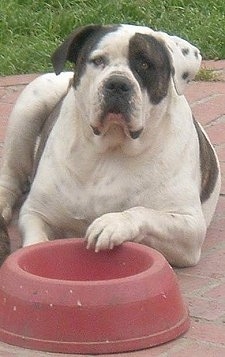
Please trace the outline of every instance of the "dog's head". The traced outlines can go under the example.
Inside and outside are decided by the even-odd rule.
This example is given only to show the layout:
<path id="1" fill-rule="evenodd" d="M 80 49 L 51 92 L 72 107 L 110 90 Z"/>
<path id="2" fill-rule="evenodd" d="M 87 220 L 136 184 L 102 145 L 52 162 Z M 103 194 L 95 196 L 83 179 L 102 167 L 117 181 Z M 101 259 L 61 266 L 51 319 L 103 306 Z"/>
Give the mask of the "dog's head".
<path id="1" fill-rule="evenodd" d="M 116 130 L 125 136 L 131 139 L 139 138 L 149 119 L 165 108 L 166 99 L 175 95 L 182 95 L 186 83 L 194 77 L 200 67 L 201 57 L 198 49 L 186 41 L 174 36 L 170 36 L 162 32 L 157 32 L 145 27 L 127 25 L 111 26 L 90 25 L 75 30 L 52 55 L 52 60 L 56 75 L 62 71 L 67 60 L 75 64 L 75 71 L 73 84 L 76 93 L 76 97 L 85 118 L 92 129 L 95 135 L 102 136 Z"/>

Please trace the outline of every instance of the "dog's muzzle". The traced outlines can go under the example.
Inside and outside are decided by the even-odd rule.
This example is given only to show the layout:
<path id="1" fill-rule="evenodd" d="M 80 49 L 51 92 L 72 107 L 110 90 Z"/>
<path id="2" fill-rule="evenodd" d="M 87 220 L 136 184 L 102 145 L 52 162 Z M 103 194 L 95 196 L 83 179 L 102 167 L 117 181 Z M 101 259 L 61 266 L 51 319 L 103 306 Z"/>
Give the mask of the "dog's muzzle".
<path id="1" fill-rule="evenodd" d="M 129 108 L 129 102 L 131 98 L 133 91 L 133 87 L 129 80 L 125 77 L 120 76 L 116 75 L 112 75 L 107 81 L 105 81 L 103 92 L 105 99 L 105 105 L 109 107 L 109 109 L 115 110 L 116 112 L 119 111 L 127 111 Z"/>
<path id="2" fill-rule="evenodd" d="M 131 120 L 132 104 L 132 98 L 134 95 L 134 90 L 133 85 L 129 79 L 124 76 L 118 75 L 116 74 L 109 77 L 104 83 L 102 89 L 102 97 L 101 110 L 102 114 L 100 120 L 101 126 L 107 125 L 111 123 L 119 125 L 127 129 L 131 138 L 135 139 L 139 137 L 143 129 L 140 129 L 135 131 L 129 129 Z M 93 131 L 95 135 L 101 135 L 101 130 L 97 127 L 92 127 Z"/>

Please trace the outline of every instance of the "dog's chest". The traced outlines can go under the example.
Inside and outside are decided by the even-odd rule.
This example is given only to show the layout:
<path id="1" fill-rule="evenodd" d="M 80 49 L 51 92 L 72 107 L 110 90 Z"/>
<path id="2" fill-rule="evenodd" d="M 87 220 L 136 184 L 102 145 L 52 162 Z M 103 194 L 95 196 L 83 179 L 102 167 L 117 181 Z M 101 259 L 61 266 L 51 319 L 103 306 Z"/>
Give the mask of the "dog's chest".
<path id="1" fill-rule="evenodd" d="M 81 165 L 77 170 L 73 179 L 68 182 L 61 185 L 65 190 L 64 195 L 67 196 L 67 207 L 73 214 L 73 216 L 79 219 L 89 219 L 91 220 L 107 212 L 120 211 L 131 207 L 135 204 L 139 204 L 139 200 L 143 200 L 144 192 L 147 186 L 149 186 L 148 180 L 144 173 L 136 163 L 131 162 L 127 162 L 116 157 L 112 158 L 98 162 L 92 165 L 89 161 L 88 167 Z"/>

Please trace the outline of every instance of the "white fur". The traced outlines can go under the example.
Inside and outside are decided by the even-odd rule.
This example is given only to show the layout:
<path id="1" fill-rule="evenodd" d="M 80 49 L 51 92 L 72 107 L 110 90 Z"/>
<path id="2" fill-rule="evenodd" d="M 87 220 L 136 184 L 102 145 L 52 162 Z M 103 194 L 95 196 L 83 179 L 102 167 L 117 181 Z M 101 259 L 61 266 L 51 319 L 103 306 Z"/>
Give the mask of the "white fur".
<path id="1" fill-rule="evenodd" d="M 150 33 L 160 39 L 168 48 L 175 41 L 173 37 L 145 28 L 125 25 L 116 32 L 106 35 L 91 56 L 107 54 L 111 63 L 105 71 L 88 64 L 77 88 L 71 87 L 66 95 L 71 74 L 41 76 L 27 87 L 18 101 L 11 117 L 6 143 L 6 148 L 0 180 L 0 208 L 4 216 L 9 219 L 11 214 L 11 209 L 32 169 L 32 160 L 29 155 L 34 149 L 36 137 L 42 123 L 62 96 L 66 94 L 57 121 L 52 130 L 44 151 L 30 192 L 21 210 L 20 217 L 20 225 L 24 240 L 24 246 L 66 235 L 81 236 L 86 234 L 87 246 L 96 250 L 111 249 L 125 241 L 137 241 L 157 249 L 163 253 L 170 263 L 179 266 L 195 265 L 199 260 L 206 229 L 212 217 L 218 197 L 220 184 L 219 177 L 214 191 L 202 207 L 200 200 L 200 184 L 201 180 L 198 137 L 193 123 L 191 111 L 182 93 L 184 84 L 179 76 L 171 80 L 167 96 L 157 105 L 151 104 L 146 91 L 141 90 L 127 63 L 127 45 L 130 38 L 135 32 Z M 129 127 L 113 122 L 102 125 L 99 120 L 102 82 L 113 73 L 123 74 L 133 83 L 135 90 L 133 110 Z M 179 58 L 173 58 L 173 65 L 180 74 L 186 68 L 188 58 L 183 58 L 183 69 Z M 141 136 L 134 140 L 129 137 L 129 129 L 136 130 L 143 128 Z M 95 136 L 90 125 L 101 128 L 101 136 Z M 200 66 L 196 57 L 196 63 L 191 67 L 194 74 Z M 176 38 L 175 47 L 183 46 L 184 42 Z M 192 50 L 193 46 L 185 41 L 185 45 Z M 18 138 L 18 127 L 21 133 Z M 176 57 L 175 49 L 172 56 Z"/>

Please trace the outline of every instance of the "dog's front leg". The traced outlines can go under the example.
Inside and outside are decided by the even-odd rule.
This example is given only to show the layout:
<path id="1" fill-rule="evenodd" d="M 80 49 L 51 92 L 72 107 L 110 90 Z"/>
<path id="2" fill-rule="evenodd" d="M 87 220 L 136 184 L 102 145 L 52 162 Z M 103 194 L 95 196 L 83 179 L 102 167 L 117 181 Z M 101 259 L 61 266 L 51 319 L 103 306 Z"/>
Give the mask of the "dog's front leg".
<path id="1" fill-rule="evenodd" d="M 20 228 L 23 238 L 23 246 L 27 246 L 42 242 L 45 242 L 49 240 L 52 234 L 51 228 L 50 227 L 44 220 L 41 216 L 36 214 L 37 213 L 25 213 L 27 214 L 20 215 L 19 224 Z"/>
<path id="2" fill-rule="evenodd" d="M 103 249 L 110 249 L 126 241 L 136 241 L 147 245 L 160 251 L 172 265 L 182 267 L 194 265 L 199 261 L 202 243 L 205 237 L 206 227 L 204 219 L 202 214 L 201 209 L 182 214 L 158 211 L 142 207 L 136 207 L 122 212 L 105 214 L 94 221 L 87 230 L 86 236 L 88 248 L 95 248 L 96 252 Z"/>

